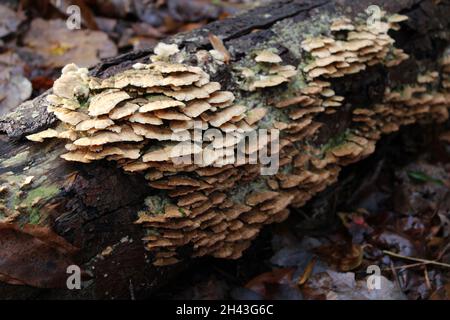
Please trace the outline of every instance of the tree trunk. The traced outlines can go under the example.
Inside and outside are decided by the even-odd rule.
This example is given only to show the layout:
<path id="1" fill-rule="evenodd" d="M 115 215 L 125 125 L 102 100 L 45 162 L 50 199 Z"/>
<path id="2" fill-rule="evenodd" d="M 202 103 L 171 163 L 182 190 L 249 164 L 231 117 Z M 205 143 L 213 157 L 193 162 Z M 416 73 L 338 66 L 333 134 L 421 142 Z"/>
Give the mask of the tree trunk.
<path id="1" fill-rule="evenodd" d="M 145 234 L 144 226 L 134 223 L 146 197 L 155 193 L 142 175 L 125 173 L 110 162 L 83 164 L 70 163 L 58 157 L 65 151 L 62 143 L 55 141 L 37 144 L 24 140 L 26 135 L 54 126 L 58 120 L 47 111 L 46 93 L 18 107 L 16 111 L 0 120 L 0 169 L 0 217 L 7 221 L 0 224 L 0 281 L 0 296 L 6 298 L 72 298 L 113 299 L 144 298 L 172 278 L 189 263 L 189 253 L 183 254 L 187 259 L 180 263 L 164 267 L 154 267 L 150 261 L 152 253 L 146 250 L 142 239 Z M 275 48 L 285 64 L 300 66 L 307 57 L 301 47 L 302 40 L 328 32 L 333 18 L 344 16 L 355 20 L 369 5 L 377 5 L 390 14 L 399 13 L 409 16 L 409 20 L 401 23 L 401 29 L 390 33 L 396 41 L 395 46 L 409 54 L 409 58 L 391 69 L 381 62 L 351 75 L 329 80 L 336 94 L 345 98 L 345 103 L 332 114 L 318 113 L 313 120 L 322 125 L 313 143 L 317 148 L 321 146 L 336 147 L 336 137 L 341 137 L 356 124 L 352 120 L 356 108 L 369 108 L 385 102 L 387 87 L 393 92 L 409 84 L 415 84 L 419 74 L 438 70 L 441 81 L 446 76 L 441 65 L 442 58 L 450 40 L 449 27 L 450 1 L 423 0 L 377 1 L 361 1 L 294 0 L 280 1 L 233 18 L 216 22 L 189 33 L 179 35 L 167 40 L 185 49 L 190 61 L 198 50 L 211 50 L 208 34 L 212 33 L 221 39 L 231 55 L 230 64 L 215 64 L 211 74 L 212 80 L 219 82 L 223 90 L 230 90 L 242 101 L 251 102 L 251 106 L 274 105 L 299 95 L 286 84 L 249 92 L 244 90 L 238 81 L 236 66 L 244 66 L 252 49 Z M 139 51 L 125 54 L 103 62 L 91 70 L 91 75 L 103 78 L 122 72 L 138 62 L 147 62 L 152 51 Z M 83 290 L 65 290 L 66 266 L 78 264 L 84 272 Z M 428 110 L 429 118 L 408 119 L 412 121 L 440 121 L 438 114 L 445 118 L 445 112 L 439 107 L 437 112 Z M 237 183 L 234 190 L 245 189 L 246 182 Z M 445 107 L 450 107 L 448 93 L 444 90 Z M 340 168 L 353 160 L 337 163 L 335 174 Z M 276 107 L 270 107 L 269 113 L 280 112 Z M 294 200 L 292 205 L 298 207 L 303 202 Z M 368 155 L 370 151 L 366 150 L 358 159 Z"/>

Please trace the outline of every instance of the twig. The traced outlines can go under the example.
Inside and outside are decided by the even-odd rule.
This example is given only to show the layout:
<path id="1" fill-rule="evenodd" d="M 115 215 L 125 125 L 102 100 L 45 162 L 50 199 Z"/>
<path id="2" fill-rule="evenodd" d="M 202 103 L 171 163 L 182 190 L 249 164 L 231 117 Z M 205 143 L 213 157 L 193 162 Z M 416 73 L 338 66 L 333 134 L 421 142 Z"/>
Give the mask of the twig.
<path id="1" fill-rule="evenodd" d="M 410 264 L 399 266 L 398 266 L 391 268 L 392 267 L 386 268 L 381 269 L 384 271 L 392 271 L 392 269 L 396 270 L 405 269 L 416 267 L 426 266 L 426 265 L 430 263 L 424 262 L 420 262 L 416 263 Z"/>
<path id="2" fill-rule="evenodd" d="M 440 252 L 438 255 L 438 259 L 437 257 L 438 260 L 442 258 L 442 257 L 450 247 L 450 241 Z"/>
<path id="3" fill-rule="evenodd" d="M 391 260 L 390 266 L 392 274 L 393 273 L 395 280 L 396 283 L 398 287 L 403 293 L 403 290 L 404 292 L 403 287 L 402 285 L 403 281 L 402 282 L 401 284 L 399 276 L 396 270 L 395 270 L 393 262 Z"/>
<path id="4" fill-rule="evenodd" d="M 428 289 L 431 290 L 432 288 L 428 273 L 427 267 L 425 265 L 424 273 L 425 281 Z"/>
<path id="5" fill-rule="evenodd" d="M 316 263 L 316 257 L 313 257 L 308 263 L 302 275 L 299 279 L 297 284 L 299 285 L 297 286 L 301 286 L 307 282 L 311 275 L 314 269 L 314 267 Z"/>
<path id="6" fill-rule="evenodd" d="M 443 263 L 441 262 L 423 259 L 420 258 L 410 257 L 398 254 L 390 251 L 384 250 L 383 249 L 383 253 L 395 257 L 409 260 L 414 261 L 420 262 L 428 264 L 431 264 L 443 267 L 450 268 L 450 264 Z"/>

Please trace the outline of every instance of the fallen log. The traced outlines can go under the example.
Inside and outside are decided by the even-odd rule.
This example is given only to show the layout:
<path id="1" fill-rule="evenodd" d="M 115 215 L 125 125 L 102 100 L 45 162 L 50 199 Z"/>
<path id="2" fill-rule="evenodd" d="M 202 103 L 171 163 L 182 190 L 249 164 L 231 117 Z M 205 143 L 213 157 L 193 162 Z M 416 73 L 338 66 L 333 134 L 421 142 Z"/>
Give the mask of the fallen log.
<path id="1" fill-rule="evenodd" d="M 209 106 L 201 120 L 223 131 L 237 131 L 238 125 L 280 130 L 279 171 L 274 175 L 260 175 L 261 164 L 202 166 L 175 166 L 170 160 L 145 162 L 141 155 L 150 153 L 148 141 L 154 141 L 147 127 L 135 126 L 123 119 L 123 126 L 131 126 L 134 134 L 145 137 L 138 161 L 94 161 L 100 150 L 86 150 L 81 140 L 74 150 L 83 150 L 83 164 L 64 160 L 60 156 L 68 153 L 61 138 L 39 144 L 26 141 L 25 137 L 53 127 L 60 133 L 64 119 L 46 99 L 51 94 L 61 99 L 56 89 L 18 107 L 16 111 L 0 119 L 0 146 L 0 281 L 0 295 L 4 297 L 69 298 L 142 298 L 157 289 L 186 265 L 192 256 L 211 255 L 224 258 L 239 258 L 264 225 L 284 220 L 289 214 L 289 208 L 301 207 L 316 194 L 336 182 L 341 167 L 369 156 L 381 135 L 399 130 L 402 125 L 447 121 L 449 102 L 449 1 L 327 1 L 278 1 L 234 18 L 214 23 L 190 33 L 178 35 L 165 41 L 176 45 L 176 52 L 156 54 L 152 51 L 132 52 L 103 62 L 89 71 L 89 97 L 99 97 L 112 87 L 130 95 L 129 87 L 139 87 L 130 98 L 146 98 L 145 94 L 159 93 L 179 101 L 207 101 Z M 166 68 L 154 88 L 131 81 L 129 75 L 161 66 L 168 67 L 201 67 L 186 71 L 201 88 L 208 85 L 217 89 L 190 99 L 184 97 L 193 90 L 177 89 Z M 78 290 L 65 289 L 68 265 L 79 265 L 83 271 L 83 288 Z M 146 174 L 127 172 L 127 168 L 144 167 Z M 160 112 L 158 121 L 179 119 Z M 71 128 L 81 138 L 77 125 L 68 123 L 64 128 Z M 86 151 L 97 153 L 86 161 Z M 73 67 L 67 72 L 83 72 Z M 191 120 L 200 119 L 195 112 Z M 168 83 L 172 86 L 170 90 L 163 88 Z M 32 140 L 45 139 L 39 135 Z"/>

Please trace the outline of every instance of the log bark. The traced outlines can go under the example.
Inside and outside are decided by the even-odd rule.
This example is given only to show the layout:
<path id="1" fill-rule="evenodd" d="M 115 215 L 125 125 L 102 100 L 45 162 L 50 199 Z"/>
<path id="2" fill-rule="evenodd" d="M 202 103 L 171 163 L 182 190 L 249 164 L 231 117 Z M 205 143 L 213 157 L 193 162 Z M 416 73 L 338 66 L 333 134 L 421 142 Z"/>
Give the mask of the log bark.
<path id="1" fill-rule="evenodd" d="M 143 228 L 134 223 L 146 197 L 154 192 L 141 175 L 128 175 L 109 162 L 85 165 L 69 163 L 59 158 L 64 151 L 63 145 L 58 142 L 35 144 L 24 140 L 24 136 L 52 126 L 57 122 L 54 116 L 46 111 L 46 94 L 20 106 L 12 113 L 0 119 L 0 163 L 0 185 L 5 184 L 10 188 L 1 195 L 0 210 L 13 210 L 16 206 L 22 213 L 17 218 L 16 224 L 28 225 L 33 224 L 35 228 L 0 231 L 0 279 L 8 282 L 0 284 L 0 298 L 130 299 L 147 297 L 186 266 L 188 262 L 158 269 L 150 264 L 142 242 Z M 231 64 L 221 66 L 213 75 L 212 79 L 221 83 L 223 90 L 240 91 L 233 77 L 233 65 L 244 59 L 249 48 L 269 46 L 277 48 L 284 61 L 296 66 L 302 61 L 290 52 L 290 47 L 298 47 L 307 34 L 316 34 L 321 30 L 317 21 L 341 14 L 354 18 L 371 5 L 378 5 L 389 13 L 400 13 L 410 16 L 402 29 L 393 35 L 397 42 L 396 46 L 410 54 L 410 59 L 395 68 L 388 70 L 382 66 L 373 66 L 362 72 L 333 82 L 333 89 L 347 100 L 347 105 L 335 114 L 320 118 L 324 125 L 318 141 L 324 143 L 346 130 L 351 121 L 351 112 L 355 106 L 370 106 L 381 101 L 386 87 L 392 83 L 407 84 L 415 81 L 420 68 L 437 69 L 438 58 L 450 42 L 449 26 L 450 1 L 414 0 L 384 1 L 318 0 L 278 1 L 236 17 L 210 24 L 198 30 L 169 39 L 192 54 L 201 49 L 211 49 L 207 34 L 212 33 L 221 38 L 232 55 Z M 146 62 L 152 51 L 139 51 L 125 54 L 102 62 L 90 71 L 93 76 L 108 77 L 126 69 L 137 62 Z M 47 280 L 45 275 L 63 271 L 63 266 L 76 263 L 86 272 L 83 290 L 57 289 L 52 279 Z M 285 87 L 277 87 L 250 96 L 265 103 L 282 92 Z M 37 197 L 43 203 L 38 211 L 32 208 Z M 25 185 L 26 177 L 34 177 L 32 187 Z M 13 257 L 5 250 L 17 250 Z M 38 251 L 34 257 L 32 251 L 30 247 Z M 65 285 L 59 281 L 56 286 Z"/>

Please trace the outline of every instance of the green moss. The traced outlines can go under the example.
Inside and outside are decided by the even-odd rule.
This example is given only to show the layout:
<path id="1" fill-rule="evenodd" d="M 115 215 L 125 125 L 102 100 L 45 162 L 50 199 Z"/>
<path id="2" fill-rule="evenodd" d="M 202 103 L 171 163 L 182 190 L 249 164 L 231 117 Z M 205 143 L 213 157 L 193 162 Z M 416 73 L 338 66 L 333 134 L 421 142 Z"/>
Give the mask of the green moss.
<path id="1" fill-rule="evenodd" d="M 322 155 L 323 155 L 330 150 L 346 142 L 350 136 L 351 135 L 351 131 L 352 130 L 348 129 L 343 132 L 330 139 L 326 144 L 322 145 L 321 149 Z"/>
<path id="2" fill-rule="evenodd" d="M 314 21 L 307 20 L 309 21 L 303 23 L 292 19 L 286 19 L 275 24 L 272 28 L 272 30 L 275 34 L 273 41 L 275 43 L 283 43 L 284 46 L 289 48 L 290 53 L 298 58 L 302 58 L 301 40 L 311 37 L 316 37 L 322 35 L 329 35 L 331 21 L 335 17 L 329 13 L 318 16 Z"/>
<path id="3" fill-rule="evenodd" d="M 21 200 L 17 195 L 16 193 L 15 193 L 12 198 L 10 202 L 11 205 L 9 206 L 12 208 L 14 208 L 20 204 Z"/>
<path id="4" fill-rule="evenodd" d="M 22 152 L 21 152 L 10 158 L 1 162 L 0 165 L 0 167 L 7 167 L 18 166 L 23 164 L 27 161 L 29 160 L 29 152 L 30 151 L 26 150 Z"/>
<path id="5" fill-rule="evenodd" d="M 233 202 L 240 203 L 245 203 L 245 199 L 247 195 L 253 192 L 258 192 L 267 191 L 269 190 L 267 185 L 266 180 L 264 177 L 260 177 L 260 178 L 256 180 L 244 185 L 240 185 L 239 188 L 235 188 L 230 197 Z"/>
<path id="6" fill-rule="evenodd" d="M 29 217 L 28 215 L 29 223 L 31 224 L 35 224 L 33 225 L 39 224 L 40 220 L 41 220 L 40 211 L 39 209 L 35 208 L 34 208 L 29 211 Z"/>
<path id="7" fill-rule="evenodd" d="M 155 195 L 156 196 L 151 196 L 146 198 L 145 200 L 145 204 L 150 212 L 151 214 L 155 214 L 155 215 L 159 214 L 163 214 L 165 211 L 165 207 L 167 204 L 171 204 L 171 201 L 165 197 L 163 197 Z"/>
<path id="8" fill-rule="evenodd" d="M 307 82 L 305 76 L 301 70 L 302 70 L 300 64 L 297 69 L 298 69 L 297 75 L 294 78 L 291 82 L 290 84 L 290 88 L 293 90 L 297 91 L 303 88 L 307 87 Z"/>
<path id="9" fill-rule="evenodd" d="M 82 99 L 80 100 L 79 101 L 80 106 L 79 109 L 88 109 L 89 105 L 90 104 L 88 99 Z"/>
<path id="10" fill-rule="evenodd" d="M 59 193 L 60 190 L 58 186 L 54 185 L 51 185 L 47 186 L 41 186 L 29 191 L 27 194 L 26 198 L 23 200 L 23 204 L 30 206 L 36 198 L 37 199 L 41 199 L 43 200 L 48 199 L 54 196 Z"/>
<path id="11" fill-rule="evenodd" d="M 290 163 L 285 165 L 280 168 L 280 173 L 285 174 L 289 174 L 293 172 L 293 165 Z"/>
<path id="12" fill-rule="evenodd" d="M 181 213 L 182 217 L 186 217 L 186 213 L 184 209 L 183 208 L 179 208 L 178 211 Z"/>
<path id="13" fill-rule="evenodd" d="M 275 121 L 284 122 L 289 122 L 290 120 L 289 116 L 287 112 L 282 110 L 283 109 L 276 108 L 272 108 L 262 120 L 258 124 L 259 128 L 268 129 L 273 129 L 273 124 Z"/>
<path id="14" fill-rule="evenodd" d="M 149 237 L 150 235 L 159 236 L 160 234 L 160 232 L 155 228 L 146 228 L 145 231 L 146 229 L 146 233 Z"/>
<path id="15" fill-rule="evenodd" d="M 143 97 L 145 98 L 150 102 L 158 101 L 162 99 L 166 99 L 167 97 L 165 95 L 155 94 L 148 94 Z"/>

